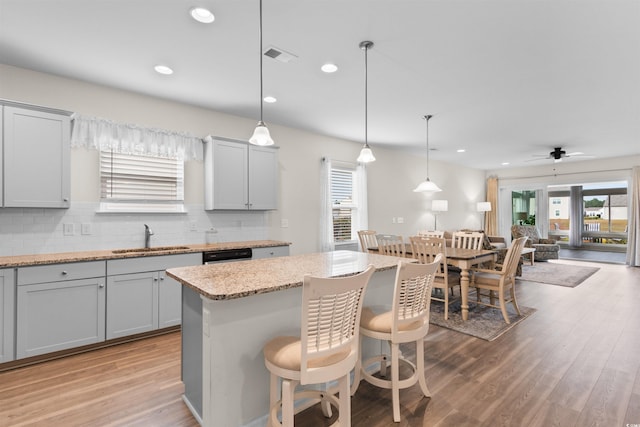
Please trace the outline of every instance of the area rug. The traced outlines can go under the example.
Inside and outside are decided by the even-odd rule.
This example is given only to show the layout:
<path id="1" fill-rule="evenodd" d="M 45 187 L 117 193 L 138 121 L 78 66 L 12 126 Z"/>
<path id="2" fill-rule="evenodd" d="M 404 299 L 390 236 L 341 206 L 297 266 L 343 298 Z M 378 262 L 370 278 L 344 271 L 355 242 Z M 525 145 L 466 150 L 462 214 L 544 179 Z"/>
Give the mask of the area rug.
<path id="1" fill-rule="evenodd" d="M 532 266 L 523 265 L 523 272 L 520 278 L 522 280 L 568 287 L 576 287 L 599 270 L 597 267 L 593 267 L 556 263 L 548 261 L 546 262 L 537 262 Z"/>
<path id="2" fill-rule="evenodd" d="M 449 305 L 449 310 L 448 319 L 444 321 L 444 304 L 441 302 L 431 302 L 431 308 L 430 323 L 439 326 L 469 335 L 489 341 L 493 341 L 517 325 L 536 311 L 534 308 L 520 306 L 521 315 L 518 316 L 512 304 L 507 304 L 507 310 L 511 324 L 507 324 L 504 319 L 500 310 L 495 308 L 483 306 L 475 304 L 470 301 L 469 316 L 467 321 L 462 321 L 460 301 Z"/>

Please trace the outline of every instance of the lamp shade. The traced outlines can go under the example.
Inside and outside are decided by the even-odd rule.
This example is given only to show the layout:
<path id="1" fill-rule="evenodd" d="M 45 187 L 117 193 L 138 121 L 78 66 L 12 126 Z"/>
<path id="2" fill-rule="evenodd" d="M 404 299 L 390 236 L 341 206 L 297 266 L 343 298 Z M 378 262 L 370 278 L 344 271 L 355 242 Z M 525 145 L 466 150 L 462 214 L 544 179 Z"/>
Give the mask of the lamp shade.
<path id="1" fill-rule="evenodd" d="M 477 211 L 480 212 L 487 212 L 492 210 L 490 202 L 478 202 L 477 205 Z"/>
<path id="2" fill-rule="evenodd" d="M 446 200 L 433 200 L 432 203 L 432 211 L 437 212 L 444 212 L 448 211 L 448 201 Z"/>
<path id="3" fill-rule="evenodd" d="M 370 149 L 368 145 L 365 145 L 362 149 L 358 158 L 357 157 L 357 161 L 363 163 L 367 163 L 372 162 L 376 160 L 371 149 Z"/>
<path id="4" fill-rule="evenodd" d="M 442 191 L 436 184 L 432 182 L 431 182 L 428 177 L 425 181 L 423 181 L 413 190 L 414 192 L 433 193 Z"/>
<path id="5" fill-rule="evenodd" d="M 259 121 L 256 127 L 252 136 L 249 140 L 250 143 L 254 145 L 265 146 L 273 145 L 275 143 L 270 136 L 269 130 L 262 121 Z"/>

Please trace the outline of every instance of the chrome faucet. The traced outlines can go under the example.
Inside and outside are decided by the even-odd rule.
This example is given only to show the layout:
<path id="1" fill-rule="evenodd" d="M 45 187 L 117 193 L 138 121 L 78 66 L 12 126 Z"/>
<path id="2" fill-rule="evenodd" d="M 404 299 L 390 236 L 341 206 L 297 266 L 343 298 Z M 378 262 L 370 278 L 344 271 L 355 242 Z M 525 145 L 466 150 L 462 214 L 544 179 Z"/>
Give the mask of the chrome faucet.
<path id="1" fill-rule="evenodd" d="M 144 224 L 145 230 L 145 248 L 150 248 L 150 239 L 153 234 L 154 236 L 154 233 L 147 224 Z"/>

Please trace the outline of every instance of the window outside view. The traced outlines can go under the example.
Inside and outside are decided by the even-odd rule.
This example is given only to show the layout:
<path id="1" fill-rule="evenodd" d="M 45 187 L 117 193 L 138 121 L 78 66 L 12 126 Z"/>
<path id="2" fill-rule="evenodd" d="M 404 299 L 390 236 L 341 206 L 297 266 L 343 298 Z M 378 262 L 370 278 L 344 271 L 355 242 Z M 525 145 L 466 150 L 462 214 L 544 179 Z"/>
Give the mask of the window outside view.
<path id="1" fill-rule="evenodd" d="M 628 223 L 628 201 L 626 188 L 613 187 L 609 188 L 589 188 L 585 187 L 582 192 L 582 227 L 581 234 L 583 247 L 603 250 L 622 251 L 626 250 Z M 549 209 L 549 235 L 555 237 L 560 243 L 568 244 L 570 231 L 572 227 L 570 211 L 570 204 L 571 200 L 569 191 L 550 191 L 548 203 Z"/>

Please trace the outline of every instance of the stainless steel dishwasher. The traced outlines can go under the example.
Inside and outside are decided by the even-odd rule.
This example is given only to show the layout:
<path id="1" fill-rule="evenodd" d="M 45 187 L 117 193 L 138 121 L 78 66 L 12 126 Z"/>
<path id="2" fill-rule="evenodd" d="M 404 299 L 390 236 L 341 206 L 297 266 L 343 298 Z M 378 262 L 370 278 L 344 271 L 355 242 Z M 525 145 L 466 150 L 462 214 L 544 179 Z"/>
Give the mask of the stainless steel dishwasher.
<path id="1" fill-rule="evenodd" d="M 188 328 L 182 328 L 182 380 L 185 386 L 183 399 L 199 417 L 199 422 L 202 418 L 202 301 L 199 294 L 190 288 L 182 286 L 182 325 L 189 324 Z M 252 248 L 212 250 L 203 252 L 203 264 L 209 264 L 247 260 L 251 259 L 253 255 Z M 188 334 L 184 333 L 185 329 L 190 330 Z M 189 369 L 184 368 L 189 365 Z"/>

